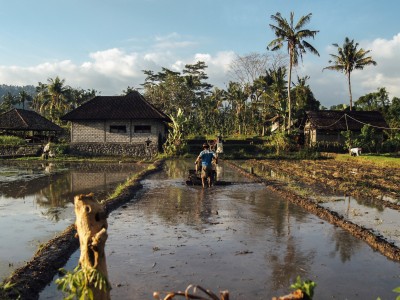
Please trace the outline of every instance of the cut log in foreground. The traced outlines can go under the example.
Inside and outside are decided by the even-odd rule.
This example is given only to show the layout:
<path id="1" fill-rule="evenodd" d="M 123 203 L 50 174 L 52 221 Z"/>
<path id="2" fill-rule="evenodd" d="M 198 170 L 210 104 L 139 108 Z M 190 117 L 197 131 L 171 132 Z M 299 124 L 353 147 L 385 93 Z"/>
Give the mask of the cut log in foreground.
<path id="1" fill-rule="evenodd" d="M 176 292 L 168 292 L 164 293 L 166 297 L 162 297 L 160 292 L 154 292 L 153 294 L 153 298 L 157 300 L 171 300 L 176 298 L 174 297 L 181 297 L 187 299 L 213 300 L 229 300 L 229 291 L 220 291 L 220 295 L 219 297 L 211 291 L 202 287 L 198 285 L 190 285 L 186 288 L 185 292 L 180 291 Z M 201 296 L 197 295 L 196 294 L 198 290 L 205 294 L 205 296 Z M 192 293 L 189 292 L 193 289 Z"/>
<path id="2" fill-rule="evenodd" d="M 293 292 L 287 295 L 278 297 L 273 297 L 272 300 L 303 300 L 310 299 L 299 289 L 298 289 Z"/>
<path id="3" fill-rule="evenodd" d="M 108 283 L 108 275 L 104 248 L 108 236 L 107 233 L 107 213 L 103 205 L 96 201 L 92 193 L 87 195 L 78 195 L 74 197 L 74 202 L 76 218 L 76 222 L 75 223 L 80 243 L 80 255 L 79 264 L 82 269 L 96 269 Z M 92 288 L 94 299 L 99 300 L 106 300 L 110 299 L 110 295 L 109 288 L 101 289 L 93 287 Z"/>

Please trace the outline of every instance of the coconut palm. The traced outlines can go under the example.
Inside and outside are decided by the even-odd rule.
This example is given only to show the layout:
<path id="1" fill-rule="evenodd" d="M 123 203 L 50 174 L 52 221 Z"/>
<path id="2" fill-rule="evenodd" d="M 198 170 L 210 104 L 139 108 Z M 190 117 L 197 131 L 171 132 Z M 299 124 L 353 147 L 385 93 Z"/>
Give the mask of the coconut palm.
<path id="1" fill-rule="evenodd" d="M 370 50 L 358 49 L 359 44 L 354 42 L 354 40 L 350 40 L 347 36 L 342 47 L 337 44 L 333 44 L 337 49 L 338 54 L 329 54 L 333 58 L 328 62 L 333 65 L 324 68 L 323 70 L 327 69 L 332 70 L 343 72 L 347 76 L 349 93 L 350 99 L 350 110 L 352 110 L 353 103 L 352 99 L 351 82 L 351 72 L 358 69 L 361 70 L 366 66 L 371 65 L 376 65 L 377 63 L 369 56 L 367 56 Z"/>
<path id="2" fill-rule="evenodd" d="M 0 105 L 0 113 L 5 112 L 13 108 L 13 107 L 17 102 L 17 101 L 16 97 L 9 92 L 7 92 L 4 96 L 3 94 L 2 100 L 3 100 Z"/>
<path id="3" fill-rule="evenodd" d="M 33 99 L 34 98 L 25 91 L 20 91 L 17 97 L 17 101 L 21 104 L 22 104 L 23 109 L 25 109 L 25 102 L 28 102 L 28 105 Z"/>
<path id="4" fill-rule="evenodd" d="M 70 105 L 69 105 L 71 93 L 70 94 L 71 88 L 65 85 L 65 79 L 61 79 L 57 76 L 55 79 L 49 78 L 47 84 L 39 83 L 39 86 L 36 88 L 38 93 L 37 98 L 35 102 L 35 107 L 39 106 L 39 112 L 49 117 L 52 121 L 59 122 L 59 117 L 66 112 Z"/>
<path id="5" fill-rule="evenodd" d="M 312 15 L 311 13 L 301 17 L 295 25 L 294 22 L 294 13 L 291 11 L 290 18 L 290 23 L 278 13 L 271 15 L 271 19 L 277 24 L 269 24 L 270 28 L 274 31 L 276 38 L 269 43 L 268 48 L 274 51 L 282 48 L 285 42 L 287 45 L 287 49 L 289 56 L 289 69 L 287 85 L 288 105 L 288 126 L 290 132 L 291 120 L 291 75 L 293 66 L 297 66 L 299 58 L 302 60 L 302 56 L 308 51 L 319 56 L 318 51 L 304 39 L 313 38 L 320 31 L 304 29 L 304 26 L 309 23 Z"/>

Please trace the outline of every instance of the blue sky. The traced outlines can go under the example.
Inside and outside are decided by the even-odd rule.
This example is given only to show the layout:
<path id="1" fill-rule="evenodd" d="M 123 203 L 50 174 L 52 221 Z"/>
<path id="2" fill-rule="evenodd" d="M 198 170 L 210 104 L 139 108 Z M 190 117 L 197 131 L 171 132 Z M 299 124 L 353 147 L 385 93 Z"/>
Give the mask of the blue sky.
<path id="1" fill-rule="evenodd" d="M 164 67 L 179 71 L 184 65 L 203 60 L 208 66 L 209 83 L 224 88 L 231 79 L 229 75 L 229 65 L 236 56 L 249 54 L 253 52 L 267 53 L 266 46 L 275 37 L 268 26 L 271 22 L 270 16 L 278 11 L 287 19 L 294 12 L 296 21 L 302 15 L 313 13 L 307 28 L 320 31 L 314 40 L 308 40 L 320 52 L 320 57 L 308 53 L 295 71 L 295 75 L 311 77 L 309 83 L 317 99 L 325 106 L 349 102 L 345 74 L 326 70 L 322 73 L 322 68 L 328 65 L 329 53 L 335 53 L 332 43 L 342 44 L 346 36 L 358 42 L 362 48 L 372 50 L 371 55 L 378 64 L 352 73 L 353 99 L 385 86 L 392 97 L 400 97 L 400 22 L 398 16 L 400 1 L 396 0 L 262 0 L 92 0 L 12 0 L 0 0 L 0 84 L 35 85 L 57 75 L 65 79 L 67 84 L 75 88 L 95 89 L 103 95 L 118 95 L 128 86 L 138 87 L 144 81 L 143 70 L 159 71 Z"/>

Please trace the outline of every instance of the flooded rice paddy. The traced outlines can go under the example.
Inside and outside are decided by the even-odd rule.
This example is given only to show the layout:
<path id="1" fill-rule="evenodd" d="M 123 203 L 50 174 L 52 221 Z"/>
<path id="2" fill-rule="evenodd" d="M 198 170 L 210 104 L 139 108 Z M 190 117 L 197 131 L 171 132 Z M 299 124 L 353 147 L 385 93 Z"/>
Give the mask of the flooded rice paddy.
<path id="1" fill-rule="evenodd" d="M 115 187 L 120 182 L 124 181 L 133 172 L 143 169 L 138 165 L 98 164 L 77 164 L 22 162 L 0 161 L 0 280 L 4 279 L 15 269 L 26 263 L 39 248 L 42 243 L 46 242 L 74 222 L 75 218 L 73 207 L 73 196 L 82 193 L 96 192 L 95 196 L 100 200 L 106 197 Z"/>
<path id="2" fill-rule="evenodd" d="M 392 299 L 396 296 L 391 290 L 400 285 L 400 265 L 388 259 L 345 231 L 324 221 L 283 199 L 267 189 L 264 185 L 250 182 L 222 163 L 218 166 L 220 179 L 233 182 L 231 186 L 218 186 L 207 189 L 184 185 L 188 169 L 192 167 L 193 161 L 168 161 L 163 171 L 154 175 L 143 181 L 144 189 L 128 203 L 110 214 L 106 248 L 109 279 L 112 284 L 111 299 L 151 299 L 154 291 L 171 291 L 184 290 L 190 284 L 196 284 L 214 291 L 229 290 L 231 299 L 269 299 L 273 296 L 287 294 L 290 285 L 299 274 L 302 279 L 311 279 L 317 283 L 314 299 Z M 62 299 L 61 295 L 52 284 L 40 294 L 40 299 Z M 72 270 L 77 264 L 79 256 L 78 250 L 70 259 L 66 268 Z"/>
<path id="3" fill-rule="evenodd" d="M 295 169 L 300 167 L 292 163 L 290 168 L 282 169 L 278 171 L 272 166 L 268 166 L 258 162 L 253 168 L 253 172 L 266 178 L 277 179 L 287 184 L 291 189 L 301 193 L 308 194 L 309 199 L 317 203 L 321 206 L 329 210 L 338 214 L 346 220 L 372 231 L 376 235 L 384 237 L 384 239 L 400 248 L 400 207 L 399 203 L 400 199 L 400 186 L 393 187 L 389 189 L 384 188 L 387 182 L 382 183 L 382 178 L 386 180 L 386 174 L 382 170 L 381 179 L 377 176 L 373 178 L 377 182 L 381 182 L 383 188 L 379 190 L 374 186 L 374 195 L 367 190 L 363 193 L 356 193 L 357 197 L 349 195 L 352 191 L 363 190 L 355 180 L 353 186 L 344 192 L 329 190 L 334 184 L 329 182 L 323 185 L 319 183 L 309 179 L 307 173 L 313 173 L 309 170 L 297 171 Z M 391 173 L 391 177 L 396 178 L 400 178 L 400 169 L 394 169 Z M 328 166 L 324 167 L 332 173 L 336 172 L 334 165 Z M 367 170 L 365 177 L 378 172 L 377 170 Z M 346 182 L 345 178 L 337 178 L 338 183 L 341 181 Z M 237 162 L 247 169 L 246 163 Z M 325 179 L 322 174 L 319 174 L 321 182 Z M 392 178 L 388 178 L 387 181 L 392 184 Z M 293 174 L 286 174 L 292 169 Z"/>

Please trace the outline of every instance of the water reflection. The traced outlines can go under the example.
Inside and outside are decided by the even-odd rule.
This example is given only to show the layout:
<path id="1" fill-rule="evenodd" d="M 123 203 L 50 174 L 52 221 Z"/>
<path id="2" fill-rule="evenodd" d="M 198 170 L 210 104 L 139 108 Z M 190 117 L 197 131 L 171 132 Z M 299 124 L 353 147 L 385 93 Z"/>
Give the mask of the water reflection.
<path id="1" fill-rule="evenodd" d="M 378 296 L 388 298 L 393 287 L 399 285 L 394 274 L 400 274 L 400 267 L 373 250 L 346 232 L 327 223 L 295 206 L 266 189 L 264 185 L 251 183 L 233 170 L 221 164 L 223 180 L 235 182 L 229 186 L 217 186 L 210 189 L 185 185 L 187 170 L 193 166 L 193 161 L 173 161 L 167 163 L 163 172 L 158 173 L 143 181 L 144 190 L 121 210 L 113 212 L 109 218 L 109 238 L 107 243 L 109 278 L 116 287 L 111 290 L 112 299 L 150 299 L 152 291 L 185 289 L 189 283 L 199 284 L 214 291 L 228 289 L 234 299 L 266 299 L 288 293 L 288 287 L 299 275 L 303 278 L 317 281 L 315 299 L 330 299 L 334 294 L 337 299 L 374 299 Z M 54 289 L 43 293 L 41 299 L 54 299 Z M 77 266 L 76 260 L 69 265 Z"/>
<path id="2" fill-rule="evenodd" d="M 93 191 L 97 200 L 104 199 L 114 189 L 116 185 L 135 173 L 140 171 L 146 166 L 135 164 L 75 163 L 50 163 L 1 161 L 0 166 L 0 225 L 1 229 L 0 234 L 0 280 L 21 264 L 32 256 L 39 244 L 47 240 L 74 222 L 73 197 L 77 194 L 86 194 Z"/>
<path id="3" fill-rule="evenodd" d="M 329 197 L 321 197 L 320 198 L 322 202 L 320 205 L 341 215 L 346 219 L 361 226 L 369 229 L 376 234 L 383 236 L 389 241 L 394 243 L 396 246 L 400 246 L 400 234 L 398 229 L 400 226 L 400 220 L 398 217 L 399 212 L 397 210 L 379 205 L 366 205 L 365 202 L 350 196 L 336 197 L 337 198 Z"/>
<path id="4" fill-rule="evenodd" d="M 331 241 L 334 243 L 335 247 L 330 253 L 331 256 L 334 257 L 338 254 L 342 262 L 350 261 L 352 256 L 357 254 L 363 243 L 361 240 L 356 239 L 347 233 L 342 230 L 338 230 L 334 229 L 330 237 Z"/>

